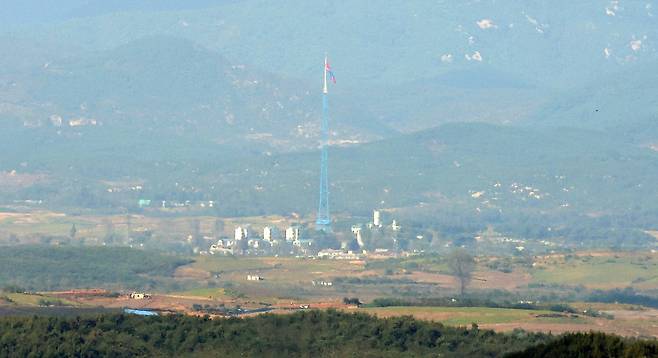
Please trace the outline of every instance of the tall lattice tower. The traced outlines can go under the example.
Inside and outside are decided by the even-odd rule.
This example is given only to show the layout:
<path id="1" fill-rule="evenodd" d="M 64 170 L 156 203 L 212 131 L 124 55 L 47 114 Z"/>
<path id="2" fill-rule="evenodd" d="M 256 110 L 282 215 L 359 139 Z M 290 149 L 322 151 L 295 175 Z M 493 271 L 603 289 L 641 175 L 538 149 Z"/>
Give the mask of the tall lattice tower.
<path id="1" fill-rule="evenodd" d="M 320 190 L 319 205 L 316 222 L 316 230 L 320 231 L 331 232 L 331 220 L 329 206 L 328 162 L 329 121 L 328 106 L 328 74 L 333 78 L 328 60 L 325 55 L 325 60 L 323 74 L 323 101 L 322 114 L 321 137 L 321 156 L 320 179 Z"/>

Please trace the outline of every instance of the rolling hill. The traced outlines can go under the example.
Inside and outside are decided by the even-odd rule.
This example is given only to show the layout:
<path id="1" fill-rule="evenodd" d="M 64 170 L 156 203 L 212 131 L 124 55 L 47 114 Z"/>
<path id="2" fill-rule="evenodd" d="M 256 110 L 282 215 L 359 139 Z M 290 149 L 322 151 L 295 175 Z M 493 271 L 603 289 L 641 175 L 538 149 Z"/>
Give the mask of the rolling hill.
<path id="1" fill-rule="evenodd" d="M 231 145 L 248 145 L 285 151 L 315 147 L 318 139 L 320 94 L 299 81 L 289 80 L 243 65 L 233 65 L 220 55 L 190 41 L 173 37 L 155 36 L 141 39 L 116 48 L 87 55 L 62 58 L 38 64 L 34 63 L 2 75 L 5 84 L 0 90 L 7 95 L 0 102 L 0 117 L 19 120 L 29 127 L 56 126 L 78 123 L 97 126 L 109 136 L 113 135 L 112 129 L 117 126 L 129 126 L 135 131 L 173 131 Z M 360 142 L 380 138 L 394 132 L 367 119 L 369 115 L 352 104 L 343 102 L 335 105 L 334 141 Z M 26 51 L 33 60 L 45 54 L 31 55 L 28 51 L 37 50 L 26 45 Z"/>
<path id="2" fill-rule="evenodd" d="M 585 120 L 596 126 L 602 121 L 591 119 L 589 108 L 574 108 L 582 105 L 619 101 L 616 83 L 626 82 L 631 87 L 653 68 L 658 57 L 657 32 L 653 18 L 655 10 L 651 2 L 556 1 L 548 4 L 541 0 L 502 4 L 493 0 L 463 3 L 443 1 L 397 1 L 378 7 L 366 1 L 341 1 L 319 4 L 290 0 L 280 3 L 252 0 L 174 2 L 145 0 L 112 2 L 65 0 L 52 17 L 32 24 L 2 23 L 0 31 L 5 36 L 3 68 L 14 74 L 16 67 L 39 79 L 39 68 L 48 64 L 62 64 L 62 57 L 70 61 L 61 70 L 89 67 L 86 82 L 78 77 L 77 87 L 95 84 L 99 91 L 108 92 L 129 85 L 119 81 L 128 74 L 102 66 L 115 60 L 144 60 L 170 46 L 169 58 L 158 58 L 152 69 L 143 62 L 131 69 L 174 85 L 162 101 L 170 103 L 166 96 L 173 96 L 184 104 L 194 102 L 202 107 L 174 114 L 178 117 L 223 117 L 224 111 L 195 98 L 207 89 L 216 90 L 221 80 L 218 66 L 198 56 L 221 57 L 225 64 L 252 70 L 240 80 L 257 78 L 272 87 L 270 91 L 244 90 L 227 103 L 242 106 L 249 96 L 270 96 L 246 113 L 257 137 L 271 133 L 257 111 L 267 110 L 271 118 L 277 118 L 277 102 L 288 106 L 280 115 L 305 127 L 304 117 L 317 110 L 317 98 L 298 108 L 288 105 L 272 93 L 272 88 L 282 89 L 281 97 L 302 96 L 317 89 L 318 65 L 326 51 L 330 54 L 340 82 L 334 89 L 335 119 L 360 130 L 340 136 L 344 140 L 361 142 L 404 132 L 428 129 L 450 121 L 479 121 L 516 124 L 537 118 L 545 125 L 580 126 Z M 136 83 L 132 93 L 122 93 L 136 102 L 149 102 L 153 95 L 165 93 Z M 35 103 L 33 95 L 58 95 L 58 91 L 52 87 L 19 89 L 26 92 L 25 103 Z M 170 77 L 192 70 L 179 60 L 191 61 L 198 60 L 187 84 Z M 7 9 L 18 16 L 27 9 L 48 10 L 33 1 Z M 628 98 L 621 108 L 633 108 L 644 103 Z M 618 111 L 610 111 L 609 121 L 623 122 Z M 22 116 L 34 111 L 14 102 Z M 206 121 L 203 132 L 218 125 L 213 121 Z M 194 78 L 207 87 L 192 87 Z M 599 94 L 599 98 L 587 98 L 591 90 Z M 21 82 L 3 78 L 1 82 L 12 83 Z M 56 84 L 69 78 L 53 78 Z M 163 38 L 177 39 L 167 45 Z M 47 51 L 40 50 L 43 44 L 50 45 Z M 178 38 L 191 41 L 184 46 Z M 278 147 L 290 146 L 290 141 Z"/>
<path id="3" fill-rule="evenodd" d="M 97 1 L 90 2 L 85 12 L 96 16 L 78 16 L 64 22 L 26 29 L 18 27 L 23 36 L 67 40 L 86 50 L 110 49 L 146 36 L 164 34 L 185 37 L 224 54 L 234 63 L 247 62 L 271 72 L 298 78 L 310 78 L 316 74 L 314 63 L 328 50 L 340 70 L 343 86 L 352 89 L 375 83 L 397 83 L 428 78 L 455 70 L 488 65 L 500 71 L 512 73 L 528 80 L 562 88 L 656 58 L 654 7 L 650 1 L 617 3 L 589 0 L 576 3 L 564 0 L 551 2 L 535 1 L 502 4 L 497 1 L 457 2 L 395 1 L 384 6 L 377 6 L 367 1 L 340 1 L 318 4 L 295 0 L 278 3 L 256 0 L 215 2 L 195 1 L 189 6 L 171 6 L 171 2 L 138 1 L 131 5 L 124 1 L 111 6 Z M 7 26 L 8 30 L 17 31 L 15 26 Z"/>
<path id="4" fill-rule="evenodd" d="M 375 207 L 392 208 L 433 206 L 458 209 L 471 216 L 481 212 L 495 215 L 522 212 L 585 215 L 626 215 L 654 210 L 656 193 L 653 183 L 658 179 L 657 152 L 619 138 L 610 132 L 563 128 L 538 130 L 475 123 L 465 124 L 455 123 L 432 129 L 365 144 L 343 148 L 333 147 L 330 153 L 332 206 L 334 210 L 361 213 Z M 249 151 L 208 141 L 186 139 L 172 132 L 168 140 L 177 141 L 176 146 L 166 145 L 161 138 L 148 133 L 123 132 L 122 141 L 114 141 L 88 127 L 80 136 L 62 135 L 53 137 L 49 128 L 31 129 L 3 127 L 2 170 L 45 175 L 50 179 L 22 190 L 5 193 L 5 197 L 46 200 L 51 205 L 76 205 L 119 210 L 123 207 L 134 208 L 138 199 L 144 197 L 159 200 L 214 200 L 220 203 L 217 210 L 226 215 L 280 213 L 312 213 L 315 208 L 319 155 L 316 151 L 274 154 L 253 149 Z M 123 194 L 107 193 L 107 181 L 140 182 L 145 189 L 137 193 Z M 88 194 L 98 199 L 87 202 L 80 197 Z"/>

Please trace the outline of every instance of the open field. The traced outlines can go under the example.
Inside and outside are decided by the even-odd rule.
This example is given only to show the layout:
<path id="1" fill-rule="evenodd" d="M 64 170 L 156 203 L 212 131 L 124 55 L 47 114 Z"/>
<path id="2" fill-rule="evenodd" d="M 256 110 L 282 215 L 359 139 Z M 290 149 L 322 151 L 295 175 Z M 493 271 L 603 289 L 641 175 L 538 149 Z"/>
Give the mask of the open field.
<path id="1" fill-rule="evenodd" d="M 186 291 L 178 292 L 173 292 L 168 294 L 169 296 L 186 297 L 195 297 L 207 299 L 217 301 L 229 301 L 235 299 L 234 292 L 223 288 L 200 288 Z"/>
<path id="2" fill-rule="evenodd" d="M 358 297 L 365 301 L 380 297 L 444 297 L 457 294 L 458 284 L 445 265 L 445 258 L 437 255 L 415 256 L 393 259 L 370 259 L 354 261 L 284 257 L 250 257 L 182 255 L 165 254 L 153 249 L 134 249 L 114 247 L 75 246 L 71 245 L 51 246 L 13 246 L 3 250 L 4 275 L 0 274 L 0 286 L 11 284 L 30 290 L 43 291 L 82 288 L 106 288 L 114 290 L 146 290 L 162 293 L 222 288 L 250 297 L 263 297 L 292 299 L 326 299 L 348 297 Z M 502 290 L 523 296 L 530 292 L 572 294 L 575 290 L 600 289 L 606 290 L 632 288 L 638 292 L 653 296 L 658 289 L 658 255 L 650 253 L 629 253 L 594 252 L 577 254 L 536 257 L 532 265 L 512 263 L 500 270 L 490 264 L 491 259 L 481 259 L 466 290 L 472 292 Z M 264 279 L 260 281 L 247 281 L 247 275 L 258 275 Z M 313 281 L 331 282 L 332 285 L 313 285 Z M 42 272 L 38 276 L 27 272 Z"/>
<path id="3" fill-rule="evenodd" d="M 474 307 L 383 307 L 381 308 L 365 308 L 364 311 L 382 317 L 388 317 L 410 315 L 418 319 L 435 321 L 454 326 L 469 326 L 474 322 L 481 328 L 504 332 L 519 328 L 530 331 L 558 333 L 580 331 L 580 332 L 599 331 L 627 336 L 658 338 L 658 310 L 650 310 L 632 311 L 621 309 L 606 311 L 614 315 L 613 319 L 589 317 L 581 315 L 564 314 L 559 317 L 545 317 L 555 315 L 555 312 L 546 311 Z"/>
<path id="4" fill-rule="evenodd" d="M 434 321 L 453 326 L 464 326 L 469 327 L 474 323 L 483 329 L 491 329 L 502 332 L 521 328 L 527 331 L 560 333 L 578 331 L 601 331 L 625 336 L 658 338 L 658 310 L 627 305 L 582 303 L 574 305 L 580 309 L 583 307 L 601 309 L 612 317 L 591 317 L 580 314 L 558 313 L 546 310 L 511 309 L 480 307 L 386 307 L 350 308 L 338 300 L 309 302 L 301 301 L 271 300 L 267 303 L 260 302 L 248 297 L 235 297 L 221 289 L 205 289 L 162 295 L 157 294 L 148 299 L 139 300 L 131 299 L 126 296 L 113 297 L 75 294 L 69 293 L 37 294 L 12 294 L 6 295 L 14 302 L 10 304 L 0 304 L 0 315 L 20 315 L 37 312 L 30 308 L 43 310 L 44 314 L 75 314 L 71 309 L 80 309 L 80 313 L 91 312 L 99 307 L 110 309 L 132 308 L 192 314 L 200 314 L 191 309 L 193 305 L 208 307 L 234 307 L 238 306 L 248 309 L 270 307 L 273 313 L 285 314 L 300 309 L 302 304 L 309 304 L 312 309 L 334 308 L 357 311 L 375 315 L 379 317 L 390 317 L 410 315 L 418 319 Z M 52 301 L 57 300 L 70 306 L 68 307 L 53 307 L 50 313 L 39 303 L 44 297 Z"/>
<path id="5" fill-rule="evenodd" d="M 443 296 L 457 293 L 457 282 L 440 258 L 435 256 L 425 257 L 421 256 L 387 260 L 343 261 L 291 258 L 255 257 L 245 258 L 207 256 L 195 258 L 195 262 L 176 270 L 180 278 L 207 278 L 219 273 L 218 282 L 231 282 L 236 289 L 249 295 L 281 296 L 301 298 L 305 297 L 356 296 L 366 299 L 396 296 Z M 488 267 L 486 260 L 478 264 L 468 288 L 473 291 L 492 290 L 503 290 L 511 292 L 527 292 L 531 286 L 548 287 L 543 292 L 551 292 L 553 285 L 558 285 L 567 293 L 573 290 L 568 287 L 583 287 L 587 289 L 622 289 L 631 287 L 640 292 L 652 292 L 658 289 L 658 255 L 641 253 L 620 253 L 600 252 L 535 258 L 532 267 L 516 264 L 512 265 L 510 270 L 504 272 Z M 333 287 L 313 287 L 309 284 L 314 280 L 335 281 Z M 254 283 L 245 281 L 248 274 L 255 274 L 263 277 L 264 281 Z"/>
<path id="6" fill-rule="evenodd" d="M 43 304 L 41 303 L 58 303 L 58 305 L 77 306 L 75 302 L 57 297 L 53 295 L 41 294 L 35 294 L 13 293 L 9 293 L 4 295 L 10 300 L 17 305 L 24 306 L 38 306 Z"/>
<path id="7" fill-rule="evenodd" d="M 564 317 L 552 318 L 543 318 L 538 316 L 555 314 L 555 312 L 540 310 L 506 309 L 498 308 L 475 307 L 383 307 L 379 308 L 364 308 L 365 311 L 382 317 L 386 317 L 406 315 L 411 315 L 420 319 L 438 321 L 448 325 L 459 326 L 470 326 L 473 322 L 479 325 L 521 322 L 535 322 L 579 324 L 583 324 L 588 321 L 580 317 L 570 317 L 566 314 Z"/>
<path id="8" fill-rule="evenodd" d="M 364 271 L 364 264 L 361 260 L 348 262 L 344 261 L 294 258 L 239 258 L 228 256 L 207 257 L 199 257 L 190 267 L 197 269 L 222 273 L 228 277 L 242 277 L 249 273 L 262 275 L 269 281 L 286 283 L 297 282 L 309 282 L 314 279 L 327 278 L 345 275 L 356 275 Z"/>
<path id="9" fill-rule="evenodd" d="M 0 305 L 0 316 L 10 316 L 14 317 L 21 316 L 61 316 L 76 317 L 89 315 L 110 314 L 121 313 L 120 309 L 105 308 L 99 307 L 84 308 L 80 307 L 51 307 L 29 306 L 8 306 Z"/>
<path id="10" fill-rule="evenodd" d="M 640 289 L 655 289 L 658 285 L 658 255 L 650 253 L 646 254 L 634 253 L 586 253 L 578 255 L 558 255 L 536 259 L 534 267 L 530 272 L 534 283 L 550 283 L 572 285 L 582 285 L 589 288 L 608 289 L 631 287 L 636 287 Z"/>
<path id="11" fill-rule="evenodd" d="M 5 232 L 17 235 L 31 235 L 40 234 L 56 236 L 59 235 L 65 236 L 69 234 L 70 227 L 75 223 L 80 232 L 90 233 L 95 224 L 91 218 L 77 218 L 67 217 L 65 214 L 46 211 L 35 211 L 26 213 L 0 213 L 0 232 Z"/>
<path id="12" fill-rule="evenodd" d="M 283 257 L 244 257 L 192 255 L 191 251 L 167 251 L 162 248 L 164 242 L 180 244 L 193 232 L 195 221 L 202 234 L 212 237 L 217 218 L 209 216 L 167 218 L 138 215 L 91 216 L 87 215 L 74 216 L 44 211 L 35 211 L 28 213 L 0 213 L 0 236 L 10 232 L 29 242 L 38 238 L 40 233 L 69 237 L 71 225 L 76 225 L 78 237 L 84 237 L 87 245 L 77 245 L 77 237 L 55 245 L 9 246 L 4 250 L 4 275 L 0 275 L 0 288 L 12 285 L 31 291 L 47 291 L 40 295 L 4 293 L 8 300 L 0 303 L 4 307 L 37 307 L 52 304 L 85 308 L 101 306 L 117 309 L 125 307 L 165 310 L 196 314 L 192 306 L 217 307 L 270 308 L 280 314 L 308 306 L 312 308 L 344 307 L 343 297 L 357 298 L 366 303 L 378 298 L 393 298 L 416 304 L 418 299 L 449 298 L 458 296 L 458 282 L 451 273 L 445 256 L 424 254 L 388 258 L 381 257 L 352 261 Z M 532 331 L 557 332 L 598 330 L 630 336 L 658 336 L 658 311 L 639 306 L 580 302 L 597 299 L 587 296 L 595 290 L 632 289 L 650 299 L 658 293 L 658 254 L 651 252 L 618 252 L 600 251 L 541 256 L 509 257 L 480 256 L 466 294 L 488 298 L 494 291 L 504 308 L 522 301 L 566 302 L 580 313 L 591 308 L 612 315 L 613 319 L 575 315 L 559 315 L 548 311 L 475 307 L 403 307 L 365 308 L 360 310 L 380 316 L 412 315 L 418 318 L 440 321 L 448 325 L 467 326 L 475 322 L 481 327 L 504 331 L 520 328 Z M 103 248 L 91 239 L 105 237 L 109 230 L 118 235 L 152 230 L 151 244 L 140 249 L 118 248 L 127 244 L 119 241 Z M 288 225 L 287 219 L 275 217 L 254 217 L 237 219 L 223 218 L 223 235 L 231 236 L 234 225 L 252 223 L 252 232 L 267 224 Z M 104 288 L 120 296 L 50 294 L 48 290 Z M 133 291 L 152 293 L 150 300 L 130 300 L 125 295 Z M 247 275 L 259 275 L 263 280 L 247 281 Z M 481 301 L 476 305 L 497 307 Z"/>
<path id="13" fill-rule="evenodd" d="M 246 225 L 259 231 L 265 226 L 272 225 L 284 228 L 291 224 L 290 220 L 283 217 L 275 216 L 244 217 L 238 218 L 219 218 L 223 224 L 221 233 L 216 232 L 216 225 L 217 217 L 203 215 L 181 216 L 172 216 L 176 211 L 159 210 L 156 216 L 147 210 L 144 214 L 118 215 L 95 215 L 87 214 L 75 215 L 43 210 L 18 210 L 14 212 L 0 212 L 0 234 L 15 235 L 20 239 L 29 241 L 31 237 L 40 235 L 53 236 L 69 236 L 72 225 L 76 226 L 78 237 L 93 238 L 99 239 L 105 237 L 110 229 L 113 234 L 127 237 L 129 233 L 149 231 L 153 233 L 154 237 L 170 238 L 175 237 L 182 239 L 193 233 L 196 225 L 202 234 L 214 236 L 219 235 L 232 237 L 234 227 L 241 225 Z"/>
<path id="14" fill-rule="evenodd" d="M 631 287 L 641 291 L 658 291 L 658 254 L 650 252 L 639 253 L 584 252 L 568 255 L 553 255 L 536 257 L 532 266 L 510 263 L 504 271 L 493 268 L 490 257 L 481 261 L 470 287 L 475 290 L 500 289 L 511 291 L 533 284 L 580 286 L 592 289 L 610 289 Z M 201 234 L 209 238 L 215 237 L 216 217 L 207 216 L 174 217 L 142 215 L 72 215 L 42 210 L 32 210 L 25 212 L 0 212 L 0 237 L 13 237 L 23 243 L 38 243 L 42 236 L 63 238 L 73 245 L 82 237 L 87 244 L 102 245 L 109 233 L 123 238 L 149 232 L 150 245 L 145 246 L 150 250 L 166 244 L 175 245 L 182 243 L 197 227 Z M 238 280 L 247 273 L 262 274 L 272 282 L 296 284 L 316 279 L 325 279 L 343 276 L 382 276 L 387 272 L 387 276 L 396 279 L 409 279 L 419 283 L 435 284 L 448 289 L 455 289 L 455 283 L 443 258 L 435 256 L 413 256 L 392 260 L 370 260 L 360 263 L 333 262 L 287 258 L 238 258 L 196 257 L 194 264 L 177 271 L 177 277 L 202 280 L 210 278 L 213 272 L 222 272 L 228 280 Z M 284 227 L 291 223 L 285 217 L 221 218 L 222 234 L 230 237 L 234 226 L 250 223 L 253 231 L 259 231 L 263 226 L 272 224 Z M 76 237 L 71 238 L 71 227 L 75 224 L 77 231 Z M 120 244 L 128 244 L 118 239 Z"/>

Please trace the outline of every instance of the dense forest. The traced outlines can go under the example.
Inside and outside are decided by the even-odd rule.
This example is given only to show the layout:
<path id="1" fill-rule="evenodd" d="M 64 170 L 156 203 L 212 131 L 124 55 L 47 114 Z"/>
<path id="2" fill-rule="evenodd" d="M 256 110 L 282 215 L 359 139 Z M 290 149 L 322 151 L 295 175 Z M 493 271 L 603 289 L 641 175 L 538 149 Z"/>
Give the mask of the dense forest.
<path id="1" fill-rule="evenodd" d="M 563 336 L 554 341 L 529 348 L 525 351 L 508 355 L 512 358 L 557 357 L 588 357 L 595 358 L 618 357 L 654 357 L 658 356 L 658 344 L 655 342 L 650 342 L 635 340 L 625 340 L 619 337 L 607 335 L 600 333 L 590 333 L 588 334 L 578 333 Z"/>
<path id="2" fill-rule="evenodd" d="M 60 357 L 67 356 L 90 357 L 106 356 L 121 357 L 144 356 L 301 357 L 411 357 L 420 356 L 469 357 L 518 356 L 546 356 L 579 357 L 593 352 L 602 356 L 655 356 L 658 352 L 658 346 L 655 342 L 627 340 L 601 334 L 577 334 L 558 337 L 516 331 L 510 334 L 502 334 L 478 329 L 476 325 L 469 329 L 445 327 L 439 323 L 419 321 L 409 317 L 379 319 L 372 316 L 330 310 L 302 312 L 289 315 L 264 315 L 243 319 L 236 318 L 215 320 L 183 316 L 142 317 L 119 315 L 104 315 L 82 318 L 43 317 L 19 318 L 4 318 L 0 320 L 0 356 L 13 357 L 37 356 L 42 357 Z"/>

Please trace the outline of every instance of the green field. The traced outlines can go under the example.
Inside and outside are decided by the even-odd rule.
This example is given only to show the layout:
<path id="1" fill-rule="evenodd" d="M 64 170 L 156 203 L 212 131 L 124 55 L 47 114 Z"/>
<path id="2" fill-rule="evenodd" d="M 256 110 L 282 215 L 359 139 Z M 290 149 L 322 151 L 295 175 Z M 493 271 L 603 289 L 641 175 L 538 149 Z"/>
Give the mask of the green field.
<path id="1" fill-rule="evenodd" d="M 658 281 L 658 258 L 654 256 L 645 256 L 633 255 L 631 256 L 589 257 L 588 256 L 572 258 L 561 262 L 553 262 L 541 265 L 531 271 L 534 282 L 573 285 L 581 285 L 591 288 L 609 289 L 614 288 L 622 288 L 636 285 L 655 288 Z"/>
<path id="2" fill-rule="evenodd" d="M 228 299 L 232 298 L 231 291 L 228 291 L 223 288 L 200 288 L 179 292 L 173 292 L 168 294 L 178 296 L 189 296 L 196 297 L 207 298 L 215 300 Z"/>
<path id="3" fill-rule="evenodd" d="M 22 306 L 40 306 L 44 302 L 56 303 L 56 305 L 77 306 L 78 305 L 74 302 L 59 298 L 45 295 L 37 294 L 10 293 L 9 293 L 4 295 L 11 300 L 14 304 Z"/>
<path id="4" fill-rule="evenodd" d="M 287 258 L 274 258 L 270 257 L 258 258 L 240 258 L 229 256 L 214 256 L 212 257 L 200 257 L 192 264 L 189 267 L 210 272 L 219 272 L 230 277 L 240 277 L 250 273 L 263 275 L 269 281 L 292 282 L 305 281 L 309 281 L 314 278 L 342 276 L 360 272 L 364 269 L 362 265 L 342 261 L 330 260 Z"/>
<path id="5" fill-rule="evenodd" d="M 556 313 L 543 310 L 530 310 L 497 308 L 475 307 L 383 307 L 379 308 L 364 308 L 366 312 L 385 317 L 396 316 L 410 315 L 416 318 L 437 321 L 447 325 L 460 326 L 466 326 L 474 323 L 479 324 L 495 324 L 521 322 L 558 323 L 562 323 L 579 324 L 586 323 L 587 319 L 579 317 L 575 318 L 564 317 L 556 318 L 549 318 L 537 317 L 537 315 Z"/>
<path id="6" fill-rule="evenodd" d="M 410 271 L 439 272 L 447 272 L 449 271 L 447 263 L 445 259 L 437 256 L 433 256 L 431 257 L 412 257 L 396 259 L 391 259 L 376 261 L 372 261 L 368 262 L 367 267 L 369 269 L 385 271 L 386 270 L 392 270 L 397 272 L 405 270 Z"/>
<path id="7" fill-rule="evenodd" d="M 220 234 L 216 232 L 215 224 L 217 217 L 205 215 L 153 216 L 139 214 L 129 215 L 66 214 L 61 212 L 38 210 L 23 212 L 19 211 L 0 212 L 0 233 L 8 235 L 16 235 L 19 240 L 24 243 L 30 243 L 29 236 L 44 236 L 69 237 L 72 225 L 76 225 L 77 238 L 102 238 L 107 235 L 109 230 L 116 235 L 125 237 L 136 232 L 148 230 L 154 233 L 155 237 L 171 239 L 179 239 L 193 233 L 196 223 L 201 234 L 215 236 L 220 235 L 231 236 L 233 227 L 248 224 L 253 227 L 259 228 L 275 223 L 282 227 L 288 225 L 287 219 L 277 216 L 260 217 L 221 218 L 224 230 Z M 176 213 L 173 209 L 163 209 L 163 213 L 172 215 Z"/>
<path id="8" fill-rule="evenodd" d="M 211 257 L 200 257 L 195 260 L 191 267 L 211 272 L 227 272 L 266 269 L 270 269 L 274 267 L 274 264 L 269 264 L 263 260 L 265 259 L 244 257 L 239 258 L 232 256 L 215 256 Z"/>
<path id="9" fill-rule="evenodd" d="M 69 236 L 72 225 L 75 224 L 79 234 L 96 234 L 94 229 L 97 225 L 92 217 L 72 217 L 50 212 L 33 212 L 24 214 L 0 215 L 0 232 L 5 232 L 20 235 L 32 235 L 39 234 L 51 236 Z"/>

